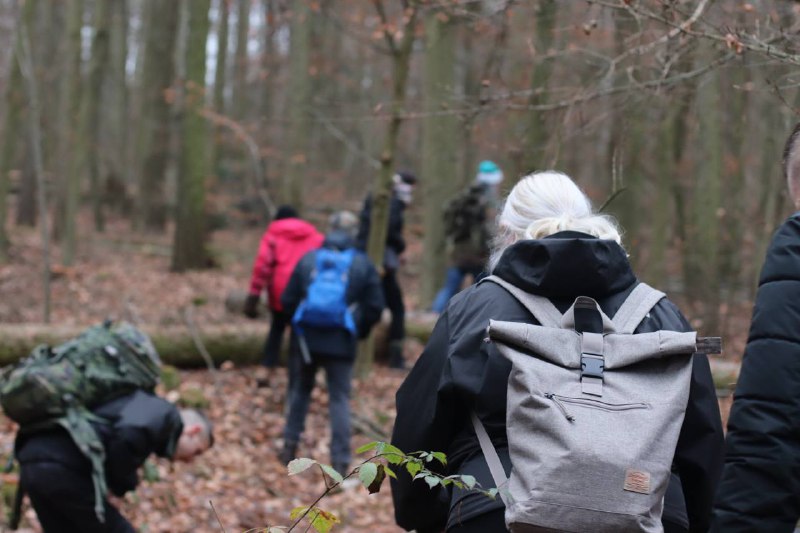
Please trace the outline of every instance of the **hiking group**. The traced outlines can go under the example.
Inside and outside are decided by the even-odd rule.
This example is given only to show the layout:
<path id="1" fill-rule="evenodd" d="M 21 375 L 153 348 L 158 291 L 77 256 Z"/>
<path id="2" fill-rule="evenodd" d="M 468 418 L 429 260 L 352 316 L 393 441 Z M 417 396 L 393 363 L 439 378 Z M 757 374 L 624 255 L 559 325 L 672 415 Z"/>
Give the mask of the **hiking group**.
<path id="1" fill-rule="evenodd" d="M 612 217 L 594 211 L 588 198 L 567 175 L 554 171 L 535 172 L 517 181 L 501 204 L 498 200 L 503 173 L 492 161 L 482 161 L 473 184 L 442 207 L 451 263 L 431 309 L 440 315 L 427 344 L 397 392 L 392 444 L 404 451 L 444 451 L 447 464 L 429 461 L 426 467 L 443 476 L 475 480 L 479 488 L 497 488 L 496 499 L 472 489 L 433 484 L 400 468 L 391 483 L 396 523 L 416 532 L 790 532 L 800 516 L 800 274 L 800 211 L 788 219 L 776 232 L 762 270 L 752 323 L 725 439 L 708 357 L 722 348 L 719 337 L 699 337 L 676 305 L 661 292 L 636 279 L 622 241 L 622 231 Z M 154 394 L 161 363 L 148 337 L 130 324 L 107 322 L 56 348 L 40 347 L 0 377 L 0 403 L 8 416 L 20 424 L 14 451 L 21 468 L 15 513 L 27 493 L 46 533 L 135 531 L 106 498 L 107 491 L 120 496 L 138 485 L 137 470 L 150 454 L 187 461 L 213 445 L 212 423 L 198 410 L 181 410 Z M 343 210 L 330 216 L 325 236 L 290 206 L 281 206 L 262 237 L 254 263 L 244 313 L 256 319 L 263 292 L 272 316 L 262 362 L 270 370 L 279 363 L 285 328 L 289 330 L 287 411 L 279 460 L 286 464 L 297 456 L 318 368 L 325 369 L 331 430 L 330 463 L 341 474 L 351 468 L 351 385 L 357 342 L 367 336 L 387 307 L 391 313 L 387 342 L 390 367 L 404 369 L 405 306 L 398 275 L 406 245 L 403 235 L 404 211 L 411 203 L 416 177 L 401 171 L 394 178 L 383 264 L 373 266 L 365 252 L 372 212 L 372 197 L 366 196 L 360 216 Z M 787 140 L 783 164 L 792 199 L 800 210 L 800 123 Z"/>

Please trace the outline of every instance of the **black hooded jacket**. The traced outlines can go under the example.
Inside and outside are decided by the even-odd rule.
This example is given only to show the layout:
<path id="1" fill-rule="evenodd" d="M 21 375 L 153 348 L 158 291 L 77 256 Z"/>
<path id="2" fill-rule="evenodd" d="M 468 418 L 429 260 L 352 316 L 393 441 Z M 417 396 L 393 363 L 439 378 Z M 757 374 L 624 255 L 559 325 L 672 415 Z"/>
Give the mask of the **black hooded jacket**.
<path id="1" fill-rule="evenodd" d="M 135 488 L 138 483 L 138 470 L 150 454 L 154 453 L 159 456 L 169 458 L 174 454 L 178 439 L 184 427 L 177 408 L 169 402 L 157 396 L 140 390 L 105 403 L 94 410 L 95 414 L 109 422 L 93 424 L 104 446 L 106 455 L 105 468 L 106 480 L 110 491 L 119 496 Z M 79 475 L 91 476 L 92 467 L 87 457 L 80 451 L 66 431 L 61 428 L 24 435 L 19 435 L 15 444 L 15 455 L 24 470 L 26 464 L 41 462 L 57 463 Z M 42 480 L 43 484 L 56 480 Z M 57 480 L 66 483 L 70 480 Z"/>
<path id="2" fill-rule="evenodd" d="M 391 442 L 403 451 L 444 451 L 448 459 L 447 473 L 472 474 L 485 488 L 494 486 L 469 418 L 471 409 L 481 418 L 508 471 L 509 465 L 506 436 L 506 390 L 511 364 L 499 354 L 494 344 L 483 342 L 489 319 L 534 323 L 535 319 L 512 295 L 496 284 L 484 283 L 473 286 L 455 296 L 439 319 L 423 353 L 396 395 L 397 415 Z M 612 317 L 638 282 L 621 247 L 613 241 L 601 240 L 577 232 L 562 232 L 544 239 L 518 242 L 507 249 L 492 273 L 528 292 L 547 297 L 564 313 L 579 295 L 594 297 L 607 315 Z M 707 356 L 695 356 L 689 401 L 674 460 L 674 473 L 665 498 L 664 519 L 678 525 L 691 526 L 691 531 L 705 531 L 709 524 L 712 500 L 721 467 L 723 435 L 717 401 Z M 423 480 L 414 481 L 403 471 L 392 484 L 396 521 L 402 527 L 422 532 L 442 530 L 449 519 L 451 524 L 502 507 L 500 499 L 493 501 L 482 495 L 431 491 Z M 663 298 L 637 328 L 636 334 L 659 330 L 688 331 L 692 329 L 674 304 Z"/>
<path id="3" fill-rule="evenodd" d="M 768 250 L 761 274 L 747 343 L 728 424 L 725 464 L 715 504 L 712 531 L 737 533 L 750 532 L 794 532 L 800 513 L 800 212 L 790 217 L 777 231 Z"/>
<path id="4" fill-rule="evenodd" d="M 378 321 L 385 306 L 380 277 L 368 257 L 362 253 L 356 253 L 350 268 L 345 298 L 347 303 L 353 310 L 353 316 L 359 338 L 365 338 L 371 329 Z M 357 340 L 346 329 L 339 329 L 304 327 L 304 334 L 310 353 L 351 359 L 355 357 Z M 312 251 L 304 255 L 295 268 L 281 298 L 282 305 L 286 312 L 293 315 L 300 304 L 306 297 L 316 262 L 316 251 Z M 344 232 L 336 231 L 328 234 L 322 246 L 329 249 L 344 250 L 354 247 L 352 238 Z"/>

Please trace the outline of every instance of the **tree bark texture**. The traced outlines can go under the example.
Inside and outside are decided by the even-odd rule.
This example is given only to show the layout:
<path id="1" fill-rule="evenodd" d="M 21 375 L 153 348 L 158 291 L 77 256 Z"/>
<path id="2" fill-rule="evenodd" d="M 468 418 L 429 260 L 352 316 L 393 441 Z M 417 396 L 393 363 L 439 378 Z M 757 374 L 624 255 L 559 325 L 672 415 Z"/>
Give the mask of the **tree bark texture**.
<path id="1" fill-rule="evenodd" d="M 177 272 L 209 266 L 209 256 L 206 248 L 207 234 L 205 205 L 206 189 L 206 180 L 208 172 L 207 149 L 207 122 L 199 112 L 205 105 L 206 44 L 209 30 L 209 14 L 210 0 L 195 0 L 188 11 L 189 16 L 186 54 L 186 91 L 184 95 L 183 142 L 180 158 L 178 181 L 176 225 L 173 244 L 172 270 Z"/>
<path id="2" fill-rule="evenodd" d="M 302 211 L 304 182 L 308 171 L 310 130 L 311 126 L 310 115 L 311 109 L 312 81 L 309 73 L 312 19 L 313 13 L 306 2 L 297 2 L 292 5 L 290 28 L 289 91 L 288 100 L 288 156 L 282 184 L 282 201 L 295 207 L 298 211 Z"/>
<path id="3" fill-rule="evenodd" d="M 170 151 L 170 131 L 172 88 L 175 72 L 175 66 L 173 57 L 179 20 L 179 1 L 152 2 L 145 5 L 145 17 L 147 21 L 146 40 L 143 47 L 143 77 L 141 85 L 142 94 L 140 114 L 141 118 L 137 151 L 141 157 L 141 167 L 138 183 L 136 226 L 143 230 L 164 231 L 167 219 L 167 205 L 165 199 L 165 183 Z M 201 8 L 193 5 L 192 11 Z"/>
<path id="4" fill-rule="evenodd" d="M 451 115 L 440 116 L 435 112 L 447 109 L 455 94 L 455 48 L 458 27 L 455 20 L 444 11 L 431 10 L 425 15 L 424 102 L 424 109 L 428 114 L 423 122 L 421 187 L 424 208 L 423 271 L 427 273 L 422 279 L 420 300 L 423 307 L 429 307 L 443 281 L 448 258 L 442 251 L 446 249 L 446 238 L 442 216 L 447 201 L 459 188 L 457 143 L 459 139 L 456 117 Z"/>

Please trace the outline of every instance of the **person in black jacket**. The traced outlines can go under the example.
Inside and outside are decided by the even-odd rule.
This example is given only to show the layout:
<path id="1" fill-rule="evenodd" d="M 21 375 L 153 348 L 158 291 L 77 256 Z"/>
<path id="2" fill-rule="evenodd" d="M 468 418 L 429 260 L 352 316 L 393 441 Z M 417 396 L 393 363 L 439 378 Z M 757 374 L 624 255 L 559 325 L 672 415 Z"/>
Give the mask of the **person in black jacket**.
<path id="1" fill-rule="evenodd" d="M 367 256 L 360 252 L 356 252 L 350 265 L 345 294 L 346 305 L 351 309 L 356 335 L 344 328 L 324 328 L 303 326 L 301 333 L 295 325 L 289 363 L 290 374 L 289 410 L 284 431 L 284 445 L 279 457 L 282 462 L 287 463 L 295 458 L 300 438 L 303 431 L 318 367 L 325 368 L 329 397 L 329 408 L 332 436 L 330 448 L 331 464 L 339 473 L 345 473 L 351 460 L 350 438 L 351 430 L 349 403 L 352 373 L 358 339 L 366 337 L 373 326 L 379 320 L 384 304 L 379 275 Z M 319 251 L 314 250 L 306 254 L 297 265 L 282 296 L 283 308 L 292 316 L 306 297 L 314 275 Z M 323 243 L 323 249 L 343 251 L 352 249 L 357 217 L 350 212 L 341 212 L 331 216 L 330 229 Z"/>
<path id="2" fill-rule="evenodd" d="M 105 521 L 101 523 L 96 514 L 91 464 L 66 431 L 59 427 L 39 432 L 18 434 L 15 445 L 15 455 L 20 464 L 20 487 L 28 496 L 45 533 L 102 533 L 135 532 L 134 528 L 107 499 L 105 503 Z M 187 461 L 210 447 L 213 442 L 211 425 L 203 415 L 193 410 L 179 410 L 170 402 L 144 391 L 137 391 L 103 404 L 94 410 L 94 414 L 108 422 L 94 424 L 104 446 L 106 456 L 105 473 L 108 488 L 116 497 L 136 488 L 139 481 L 137 471 L 151 453 L 174 460 Z"/>
<path id="3" fill-rule="evenodd" d="M 403 234 L 404 221 L 403 212 L 410 203 L 417 180 L 415 176 L 408 172 L 398 172 L 393 178 L 394 184 L 391 200 L 384 258 L 381 275 L 385 302 L 391 313 L 391 320 L 388 338 L 389 344 L 389 365 L 393 368 L 401 369 L 405 367 L 403 348 L 405 333 L 405 310 L 402 291 L 397 278 L 397 273 L 400 266 L 400 259 L 407 246 Z M 367 250 L 372 212 L 372 198 L 371 194 L 366 197 L 360 216 L 360 224 L 356 240 L 359 250 Z"/>
<path id="4" fill-rule="evenodd" d="M 777 229 L 768 250 L 760 276 L 751 325 L 729 418 L 724 469 L 714 507 L 712 532 L 793 532 L 800 517 L 800 211 L 797 211 Z M 790 195 L 796 209 L 800 209 L 800 124 L 796 124 L 784 148 L 783 167 Z"/>
<path id="5" fill-rule="evenodd" d="M 397 414 L 391 442 L 403 451 L 439 451 L 447 453 L 446 474 L 472 474 L 483 487 L 495 486 L 469 418 L 473 410 L 483 423 L 508 472 L 510 465 L 506 433 L 506 389 L 511 366 L 492 343 L 484 342 L 489 319 L 537 323 L 530 313 L 508 292 L 495 283 L 481 283 L 456 294 L 438 320 L 427 346 L 396 395 Z M 523 178 L 510 193 L 498 220 L 498 234 L 488 267 L 493 274 L 527 292 L 548 298 L 564 313 L 579 295 L 593 297 L 608 316 L 612 316 L 638 283 L 620 243 L 620 235 L 612 219 L 592 213 L 588 199 L 566 175 L 550 171 Z M 675 455 L 672 475 L 666 495 L 662 521 L 667 532 L 706 531 L 710 520 L 712 500 L 721 464 L 723 432 L 709 364 L 706 355 L 695 355 L 688 404 Z M 505 530 L 503 502 L 474 492 L 430 490 L 425 482 L 399 472 L 392 486 L 396 522 L 406 530 L 491 533 Z M 672 302 L 663 298 L 636 330 L 636 334 L 659 330 L 690 331 L 690 325 Z"/>

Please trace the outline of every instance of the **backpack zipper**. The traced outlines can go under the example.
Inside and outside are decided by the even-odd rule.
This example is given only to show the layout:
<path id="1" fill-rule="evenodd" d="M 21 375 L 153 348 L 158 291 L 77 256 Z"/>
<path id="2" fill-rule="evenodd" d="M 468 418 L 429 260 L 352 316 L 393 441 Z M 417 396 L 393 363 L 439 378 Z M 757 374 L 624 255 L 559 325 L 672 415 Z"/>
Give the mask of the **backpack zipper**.
<path id="1" fill-rule="evenodd" d="M 561 412 L 568 421 L 574 422 L 575 418 L 566 408 L 564 404 L 560 401 L 559 397 L 558 397 L 551 393 L 545 393 L 544 396 L 552 401 Z"/>
<path id="2" fill-rule="evenodd" d="M 569 421 L 574 421 L 574 416 L 570 414 L 566 408 L 565 404 L 571 404 L 613 412 L 641 409 L 649 409 L 650 405 L 642 402 L 638 402 L 623 404 L 614 404 L 593 399 L 567 397 L 558 395 L 551 393 L 545 393 L 544 396 L 553 401 Z"/>

